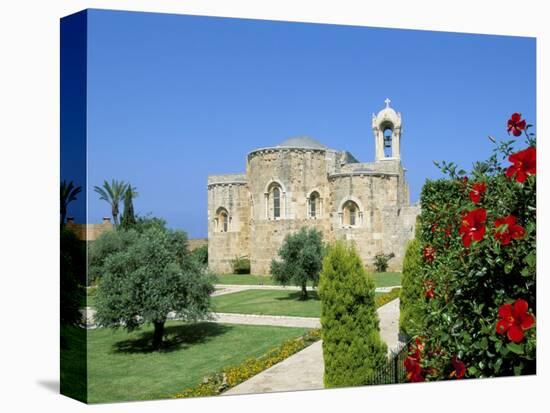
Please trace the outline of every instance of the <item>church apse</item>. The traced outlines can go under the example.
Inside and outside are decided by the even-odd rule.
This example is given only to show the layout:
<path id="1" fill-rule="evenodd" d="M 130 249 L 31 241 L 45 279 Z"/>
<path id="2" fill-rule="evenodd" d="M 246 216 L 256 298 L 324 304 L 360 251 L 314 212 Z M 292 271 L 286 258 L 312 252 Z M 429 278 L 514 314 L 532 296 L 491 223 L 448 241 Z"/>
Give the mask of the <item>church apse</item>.
<path id="1" fill-rule="evenodd" d="M 289 138 L 277 145 L 253 150 L 246 156 L 246 172 L 242 174 L 208 176 L 208 208 L 209 266 L 214 272 L 227 273 L 232 271 L 231 262 L 235 257 L 248 256 L 251 262 L 251 273 L 268 276 L 271 260 L 275 257 L 286 235 L 297 231 L 303 226 L 314 227 L 322 231 L 324 240 L 328 242 L 338 239 L 354 241 L 366 267 L 372 268 L 374 256 L 379 253 L 395 253 L 395 258 L 390 261 L 390 270 L 400 270 L 407 241 L 414 237 L 414 227 L 419 208 L 409 203 L 409 193 L 400 156 L 402 123 L 400 114 L 390 107 L 390 101 L 386 98 L 385 107 L 377 114 L 373 114 L 372 126 L 375 143 L 375 162 L 361 163 L 347 151 L 332 149 L 310 137 L 304 136 Z"/>

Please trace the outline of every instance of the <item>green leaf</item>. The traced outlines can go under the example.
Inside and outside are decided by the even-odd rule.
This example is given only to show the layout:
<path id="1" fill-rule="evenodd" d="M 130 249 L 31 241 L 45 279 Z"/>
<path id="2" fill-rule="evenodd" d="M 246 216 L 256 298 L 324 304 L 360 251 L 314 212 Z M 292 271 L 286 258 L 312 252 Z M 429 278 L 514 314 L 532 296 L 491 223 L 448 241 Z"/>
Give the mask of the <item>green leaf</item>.
<path id="1" fill-rule="evenodd" d="M 499 358 L 500 359 L 497 359 L 494 365 L 494 369 L 497 373 L 499 372 L 503 362 L 503 360 Z"/>
<path id="2" fill-rule="evenodd" d="M 486 337 L 482 337 L 484 338 L 480 341 L 480 345 L 481 349 L 486 350 L 488 349 L 488 341 Z"/>
<path id="3" fill-rule="evenodd" d="M 508 350 L 516 354 L 521 355 L 524 353 L 524 348 L 523 344 L 519 344 L 515 343 L 511 342 L 513 343 L 508 343 L 507 346 L 506 346 Z"/>
<path id="4" fill-rule="evenodd" d="M 504 267 L 504 271 L 506 274 L 510 274 L 512 272 L 514 265 L 514 263 L 512 262 L 507 262 Z"/>
<path id="5" fill-rule="evenodd" d="M 505 356 L 511 351 L 506 347 L 508 346 L 502 346 L 499 351 L 500 351 L 500 355 L 501 353 L 504 357 Z"/>
<path id="6" fill-rule="evenodd" d="M 531 251 L 527 256 L 525 259 L 525 263 L 529 266 L 533 267 L 536 266 L 536 253 L 535 251 Z"/>

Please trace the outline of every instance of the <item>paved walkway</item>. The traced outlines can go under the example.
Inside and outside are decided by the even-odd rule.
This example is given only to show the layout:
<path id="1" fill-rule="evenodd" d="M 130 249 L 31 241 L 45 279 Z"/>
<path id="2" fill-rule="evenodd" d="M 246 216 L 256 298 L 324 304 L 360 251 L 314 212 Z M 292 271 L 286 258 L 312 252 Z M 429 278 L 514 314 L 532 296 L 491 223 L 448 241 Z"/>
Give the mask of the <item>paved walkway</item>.
<path id="1" fill-rule="evenodd" d="M 288 327 L 319 328 L 321 327 L 320 318 L 306 317 L 280 316 L 260 315 L 242 314 L 220 313 L 213 313 L 215 322 L 223 323 L 236 324 L 261 325 L 279 326 Z"/>
<path id="2" fill-rule="evenodd" d="M 320 319 L 311 317 L 276 316 L 268 315 L 238 314 L 228 313 L 212 313 L 213 319 L 209 321 L 228 324 L 262 325 L 288 327 L 313 328 L 320 328 Z M 90 306 L 80 310 L 83 316 L 83 320 L 86 328 L 92 329 L 97 328 L 95 321 L 95 316 L 96 310 Z M 167 317 L 168 320 L 179 320 L 172 311 Z"/>
<path id="3" fill-rule="evenodd" d="M 215 290 L 212 296 L 217 296 L 239 292 L 247 290 L 255 289 L 260 290 L 280 290 L 297 291 L 301 290 L 301 287 L 293 286 L 269 285 L 244 285 L 222 284 L 214 284 Z M 375 291 L 381 293 L 391 292 L 390 291 L 395 288 L 401 288 L 401 286 L 389 286 L 387 287 L 377 287 Z M 316 289 L 308 285 L 307 290 L 310 291 L 315 291 Z"/>
<path id="4" fill-rule="evenodd" d="M 305 390 L 323 389 L 324 365 L 322 347 L 322 341 L 319 341 L 235 387 L 224 393 L 226 395 Z M 399 308 L 399 298 L 381 307 L 377 310 L 380 320 L 381 336 L 388 346 L 388 352 L 399 347 L 398 330 Z"/>
<path id="5" fill-rule="evenodd" d="M 324 365 L 322 355 L 322 341 L 318 341 L 310 346 L 242 383 L 232 388 L 222 395 L 229 395 L 289 391 L 304 390 L 323 389 Z"/>

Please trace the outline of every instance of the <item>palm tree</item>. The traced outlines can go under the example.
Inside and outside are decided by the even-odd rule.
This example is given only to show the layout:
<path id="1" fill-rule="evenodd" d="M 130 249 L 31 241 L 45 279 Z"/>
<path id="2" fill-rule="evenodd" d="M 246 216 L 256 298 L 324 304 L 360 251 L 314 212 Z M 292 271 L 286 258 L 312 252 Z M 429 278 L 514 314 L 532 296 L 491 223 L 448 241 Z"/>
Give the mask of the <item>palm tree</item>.
<path id="1" fill-rule="evenodd" d="M 128 184 L 123 181 L 118 181 L 113 179 L 110 184 L 105 180 L 102 187 L 95 186 L 94 191 L 100 195 L 100 199 L 104 200 L 110 204 L 114 223 L 116 227 L 118 225 L 119 205 L 125 194 L 129 186 Z"/>
<path id="2" fill-rule="evenodd" d="M 76 195 L 81 192 L 81 186 L 75 187 L 73 181 L 70 181 L 68 184 L 64 179 L 60 187 L 60 203 L 61 225 L 63 226 L 65 222 L 68 207 L 69 203 L 76 200 Z"/>

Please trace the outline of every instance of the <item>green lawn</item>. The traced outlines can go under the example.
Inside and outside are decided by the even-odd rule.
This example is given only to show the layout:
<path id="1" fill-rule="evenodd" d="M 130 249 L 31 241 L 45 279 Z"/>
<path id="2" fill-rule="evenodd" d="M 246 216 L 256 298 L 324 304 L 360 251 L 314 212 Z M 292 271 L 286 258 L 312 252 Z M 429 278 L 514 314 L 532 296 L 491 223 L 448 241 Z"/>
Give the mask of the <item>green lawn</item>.
<path id="1" fill-rule="evenodd" d="M 185 389 L 198 384 L 206 376 L 214 373 L 226 367 L 242 363 L 246 359 L 259 357 L 286 340 L 299 337 L 308 329 L 281 327 L 237 325 L 210 323 L 201 323 L 190 325 L 184 325 L 180 322 L 168 322 L 166 336 L 168 345 L 162 352 L 150 352 L 152 329 L 146 328 L 129 334 L 122 330 L 114 330 L 103 328 L 88 331 L 88 399 L 90 403 L 168 398 Z M 66 359 L 74 359 L 78 348 L 72 342 L 64 355 Z M 64 334 L 71 340 L 77 339 L 76 328 L 71 328 Z M 67 372 L 64 377 L 75 378 Z M 83 390 L 78 388 L 69 393 L 74 393 Z"/>
<path id="2" fill-rule="evenodd" d="M 223 295 L 212 298 L 212 310 L 216 312 L 251 314 L 313 317 L 320 317 L 321 309 L 321 302 L 316 292 L 310 291 L 308 300 L 299 300 L 300 291 L 276 290 L 247 290 L 245 291 Z"/>
<path id="3" fill-rule="evenodd" d="M 222 274 L 217 276 L 218 277 L 217 284 L 251 285 L 273 285 L 275 284 L 270 276 L 264 276 L 245 274 Z M 375 282 L 377 287 L 395 286 L 400 284 L 401 273 L 397 272 L 387 272 L 383 273 L 374 273 Z"/>
<path id="4" fill-rule="evenodd" d="M 68 327 L 62 326 L 60 335 L 61 341 L 60 368 L 60 373 L 61 377 L 60 384 L 60 391 L 63 394 L 86 403 L 86 388 L 85 379 L 87 370 L 86 361 L 86 337 L 87 333 L 86 329 L 75 327 Z"/>
<path id="5" fill-rule="evenodd" d="M 385 272 L 383 273 L 373 273 L 374 278 L 376 287 L 382 287 L 397 286 L 401 285 L 401 272 Z"/>

